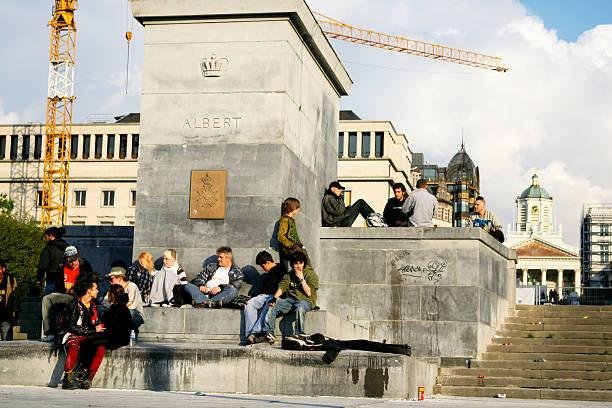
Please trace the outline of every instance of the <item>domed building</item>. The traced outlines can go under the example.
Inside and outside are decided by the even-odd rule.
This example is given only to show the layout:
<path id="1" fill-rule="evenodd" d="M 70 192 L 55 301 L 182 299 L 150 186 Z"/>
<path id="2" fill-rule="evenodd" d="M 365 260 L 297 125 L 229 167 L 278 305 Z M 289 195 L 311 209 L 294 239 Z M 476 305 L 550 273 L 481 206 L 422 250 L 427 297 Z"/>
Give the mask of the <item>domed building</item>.
<path id="1" fill-rule="evenodd" d="M 517 251 L 517 282 L 519 286 L 530 287 L 539 284 L 541 292 L 548 294 L 553 287 L 562 297 L 573 291 L 580 293 L 581 278 L 579 253 L 577 249 L 563 242 L 561 225 L 557 230 L 554 224 L 554 205 L 553 198 L 546 189 L 541 186 L 539 176 L 535 173 L 531 179 L 531 184 L 515 199 L 516 210 L 513 228 L 509 226 L 505 244 Z M 521 299 L 521 291 L 517 288 L 517 302 L 532 303 L 526 299 Z M 533 291 L 523 291 L 530 296 Z"/>

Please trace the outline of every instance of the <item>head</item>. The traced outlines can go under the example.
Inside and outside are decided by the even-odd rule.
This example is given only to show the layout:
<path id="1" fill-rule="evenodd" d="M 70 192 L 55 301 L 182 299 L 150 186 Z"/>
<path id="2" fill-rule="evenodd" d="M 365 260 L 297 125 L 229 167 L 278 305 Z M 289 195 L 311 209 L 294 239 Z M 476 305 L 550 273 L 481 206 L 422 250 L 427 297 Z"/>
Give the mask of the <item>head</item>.
<path id="1" fill-rule="evenodd" d="M 125 269 L 121 267 L 113 267 L 108 275 L 109 280 L 111 285 L 117 284 L 122 286 L 123 287 L 127 286 L 128 279 L 127 278 L 127 273 Z"/>
<path id="2" fill-rule="evenodd" d="M 123 286 L 116 284 L 111 284 L 108 291 L 108 297 L 111 304 L 125 305 L 128 303 L 129 299 L 128 295 L 125 292 Z"/>
<path id="3" fill-rule="evenodd" d="M 164 251 L 163 256 L 163 263 L 164 267 L 169 268 L 173 266 L 177 260 L 177 257 L 176 250 L 171 248 Z"/>
<path id="4" fill-rule="evenodd" d="M 281 215 L 283 216 L 285 215 L 293 218 L 294 217 L 299 213 L 300 209 L 300 202 L 297 198 L 291 197 L 289 197 L 283 201 L 281 208 Z"/>
<path id="5" fill-rule="evenodd" d="M 393 188 L 394 196 L 397 200 L 403 201 L 405 199 L 406 195 L 406 188 L 404 184 L 402 183 L 396 183 L 391 187 Z"/>
<path id="6" fill-rule="evenodd" d="M 76 247 L 74 246 L 67 246 L 64 252 L 64 265 L 70 269 L 75 269 L 78 265 L 80 256 Z"/>
<path id="7" fill-rule="evenodd" d="M 478 196 L 475 200 L 474 206 L 474 210 L 477 214 L 482 215 L 485 213 L 486 207 L 486 203 L 485 199 L 481 196 Z"/>
<path id="8" fill-rule="evenodd" d="M 43 238 L 46 242 L 56 240 L 54 239 L 61 238 L 66 232 L 65 228 L 61 227 L 53 227 L 53 226 L 48 228 L 44 231 Z"/>
<path id="9" fill-rule="evenodd" d="M 223 267 L 229 267 L 232 265 L 233 261 L 232 249 L 230 247 L 222 246 L 224 247 L 219 247 L 216 252 L 218 259 L 217 264 L 218 262 L 218 266 Z"/>
<path id="10" fill-rule="evenodd" d="M 98 286 L 96 280 L 79 280 L 78 278 L 73 287 L 73 292 L 77 298 L 82 298 L 86 296 L 90 297 L 91 300 L 97 298 L 98 292 Z"/>
<path id="11" fill-rule="evenodd" d="M 424 179 L 419 179 L 416 184 L 416 188 L 423 188 L 423 189 L 427 188 L 427 181 Z"/>
<path id="12" fill-rule="evenodd" d="M 266 273 L 270 271 L 276 264 L 273 259 L 272 255 L 268 252 L 266 251 L 262 251 L 257 254 L 256 259 L 256 264 L 260 266 Z"/>
<path id="13" fill-rule="evenodd" d="M 338 181 L 334 181 L 330 183 L 329 188 L 328 190 L 332 192 L 335 196 L 340 197 L 344 191 L 345 189 L 345 187 L 341 185 Z"/>
<path id="14" fill-rule="evenodd" d="M 151 272 L 154 268 L 153 258 L 151 253 L 147 251 L 143 251 L 145 252 L 141 252 L 137 259 L 138 259 L 138 261 L 141 266 Z"/>
<path id="15" fill-rule="evenodd" d="M 290 262 L 293 271 L 296 272 L 302 272 L 304 268 L 305 268 L 307 264 L 307 260 L 306 256 L 303 252 L 299 251 L 295 251 L 291 257 Z"/>

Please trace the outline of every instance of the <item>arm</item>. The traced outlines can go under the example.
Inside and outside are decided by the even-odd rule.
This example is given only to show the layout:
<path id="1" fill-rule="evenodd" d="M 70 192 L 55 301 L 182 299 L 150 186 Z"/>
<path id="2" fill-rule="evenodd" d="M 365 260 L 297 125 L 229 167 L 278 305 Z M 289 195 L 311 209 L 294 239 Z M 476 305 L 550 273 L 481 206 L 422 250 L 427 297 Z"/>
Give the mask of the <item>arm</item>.
<path id="1" fill-rule="evenodd" d="M 234 265 L 232 265 L 232 266 L 229 273 L 229 284 L 237 289 L 241 289 L 240 288 L 244 279 L 244 275 L 240 268 Z"/>
<path id="2" fill-rule="evenodd" d="M 208 280 L 208 278 L 207 265 L 202 271 L 197 274 L 195 278 L 191 281 L 191 283 L 198 287 L 202 286 L 206 286 L 205 285 Z"/>
<path id="3" fill-rule="evenodd" d="M 183 285 L 187 283 L 188 281 L 186 273 L 184 269 L 180 268 L 177 271 L 177 275 L 178 283 Z"/>
<path id="4" fill-rule="evenodd" d="M 403 213 L 408 214 L 412 212 L 414 208 L 415 204 L 415 202 L 414 198 L 412 194 L 410 194 L 403 204 L 402 211 Z"/>
<path id="5" fill-rule="evenodd" d="M 45 276 L 46 271 L 49 263 L 50 261 L 49 251 L 48 247 L 44 247 L 40 255 L 39 262 L 37 270 L 37 281 L 39 285 L 41 285 Z"/>
<path id="6" fill-rule="evenodd" d="M 294 246 L 293 242 L 287 238 L 287 236 L 289 229 L 289 220 L 287 216 L 282 216 L 279 221 L 279 225 L 277 238 L 283 248 L 292 249 L 293 245 Z"/>
<path id="7" fill-rule="evenodd" d="M 388 225 L 391 225 L 392 217 L 392 207 L 391 200 L 388 200 L 385 206 L 383 213 L 383 217 L 385 221 Z"/>
<path id="8" fill-rule="evenodd" d="M 323 207 L 326 212 L 331 215 L 336 216 L 340 216 L 345 212 L 346 208 L 341 200 L 334 197 L 327 195 L 323 201 Z"/>
<path id="9" fill-rule="evenodd" d="M 493 228 L 491 229 L 498 230 L 502 230 L 502 226 L 500 221 L 498 217 L 493 213 L 491 211 L 490 216 Z"/>
<path id="10" fill-rule="evenodd" d="M 305 278 L 301 282 L 304 292 L 310 299 L 312 292 L 317 290 L 319 285 L 318 280 L 318 276 L 311 267 L 305 270 Z"/>

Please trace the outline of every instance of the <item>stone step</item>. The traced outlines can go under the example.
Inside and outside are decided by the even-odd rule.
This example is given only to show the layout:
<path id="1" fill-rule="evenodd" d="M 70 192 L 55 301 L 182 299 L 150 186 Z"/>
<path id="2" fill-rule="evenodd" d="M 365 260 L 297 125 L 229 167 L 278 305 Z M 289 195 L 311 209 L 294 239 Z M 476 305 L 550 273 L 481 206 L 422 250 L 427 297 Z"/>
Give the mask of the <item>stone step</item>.
<path id="1" fill-rule="evenodd" d="M 471 364 L 472 368 L 488 368 L 511 369 L 538 370 L 566 370 L 612 372 L 612 368 L 608 362 L 598 361 L 563 361 L 549 360 L 541 362 L 514 360 L 473 360 Z"/>
<path id="2" fill-rule="evenodd" d="M 501 387 L 512 387 L 538 389 L 542 388 L 557 389 L 571 389 L 594 390 L 612 390 L 612 384 L 609 379 L 603 380 L 558 379 L 545 379 L 514 377 L 490 377 L 478 378 L 478 374 L 470 376 L 442 376 L 438 377 L 438 381 L 443 387 L 447 385 L 452 386 L 478 386 L 484 384 L 484 386 Z"/>
<path id="3" fill-rule="evenodd" d="M 519 310 L 515 311 L 515 316 L 522 318 L 584 318 L 584 316 L 588 316 L 588 318 L 601 318 L 608 319 L 612 318 L 612 310 L 608 311 L 590 311 L 586 310 L 576 311 L 569 311 L 562 308 L 542 308 L 542 310 Z"/>
<path id="4" fill-rule="evenodd" d="M 612 378 L 612 371 L 583 371 L 575 370 L 543 369 L 499 368 L 462 368 L 442 367 L 439 372 L 439 377 L 450 376 L 470 376 L 472 377 L 482 375 L 486 377 L 518 377 L 534 379 L 569 379 L 592 380 L 610 381 Z"/>
<path id="5" fill-rule="evenodd" d="M 612 363 L 612 355 L 608 354 L 585 354 L 563 353 L 549 353 L 545 352 L 539 353 L 530 353 L 526 352 L 522 353 L 504 352 L 484 352 L 482 358 L 484 360 L 513 360 L 534 361 L 541 358 L 547 361 L 595 361 Z"/>
<path id="6" fill-rule="evenodd" d="M 229 343 L 238 343 L 244 339 L 244 319 L 241 310 L 225 308 L 220 309 L 172 308 L 160 308 L 146 307 L 144 315 L 145 323 L 141 326 L 139 336 L 143 341 L 155 342 L 174 341 Z M 369 329 L 339 318 L 331 313 L 323 310 L 316 310 L 307 313 L 305 327 L 307 333 L 322 333 L 332 338 L 353 339 L 369 339 Z M 282 333 L 289 334 L 293 332 L 294 315 L 289 315 L 283 319 L 277 319 L 275 334 L 280 338 Z"/>
<path id="7" fill-rule="evenodd" d="M 504 327 L 497 332 L 497 338 L 503 337 L 508 338 L 545 338 L 551 335 L 553 338 L 576 339 L 600 339 L 607 340 L 612 339 L 612 332 L 604 332 L 580 330 L 581 331 L 567 330 L 511 330 Z"/>
<path id="8" fill-rule="evenodd" d="M 135 346 L 122 348 L 107 353 L 92 387 L 118 389 L 138 389 L 170 391 L 280 395 L 364 397 L 402 399 L 416 397 L 417 386 L 424 385 L 427 394 L 432 394 L 437 367 L 416 358 L 401 355 L 348 350 L 342 351 L 333 364 L 327 364 L 321 360 L 324 352 L 311 352 L 289 351 L 263 344 L 244 347 L 224 344 L 147 343 L 139 341 Z M 0 343 L 0 359 L 2 366 L 0 373 L 0 385 L 46 386 L 57 387 L 61 377 L 65 359 L 63 351 L 57 356 L 51 354 L 51 345 L 37 341 L 13 341 Z"/>
<path id="9" fill-rule="evenodd" d="M 561 345 L 592 346 L 612 347 L 612 339 L 571 339 L 555 337 L 554 333 L 552 337 L 536 337 L 532 338 L 514 337 L 497 337 L 493 339 L 493 344 L 531 345 L 535 347 L 539 345 Z"/>
<path id="10" fill-rule="evenodd" d="M 500 394 L 505 394 L 506 398 L 568 400 L 597 401 L 612 401 L 612 394 L 610 391 L 590 390 L 574 390 L 552 389 L 535 389 L 523 388 L 501 387 L 485 387 L 463 386 L 443 386 L 438 388 L 442 395 L 460 396 L 467 397 L 494 397 Z"/>
<path id="11" fill-rule="evenodd" d="M 527 324 L 536 325 L 536 324 L 553 325 L 594 325 L 607 326 L 607 328 L 601 331 L 612 331 L 612 315 L 610 318 L 592 317 L 583 317 L 585 316 L 577 317 L 524 317 L 517 316 L 513 317 L 507 317 L 505 323 Z"/>
<path id="12" fill-rule="evenodd" d="M 514 330 L 531 332 L 544 331 L 581 331 L 605 333 L 612 335 L 612 326 L 603 326 L 595 324 L 583 324 L 575 325 L 568 322 L 565 324 L 531 324 L 509 323 L 505 323 L 502 327 L 506 330 Z"/>
<path id="13" fill-rule="evenodd" d="M 573 312 L 577 313 L 586 312 L 600 311 L 605 312 L 612 312 L 612 306 L 581 305 L 519 305 L 515 305 L 515 310 L 520 311 L 534 311 L 536 312 L 561 310 L 565 312 Z"/>
<path id="14" fill-rule="evenodd" d="M 566 345 L 531 344 L 527 345 L 521 344 L 504 345 L 500 344 L 492 344 L 487 347 L 487 352 L 496 352 L 527 353 L 553 353 L 576 354 L 612 355 L 612 347 L 600 346 L 588 346 Z"/>

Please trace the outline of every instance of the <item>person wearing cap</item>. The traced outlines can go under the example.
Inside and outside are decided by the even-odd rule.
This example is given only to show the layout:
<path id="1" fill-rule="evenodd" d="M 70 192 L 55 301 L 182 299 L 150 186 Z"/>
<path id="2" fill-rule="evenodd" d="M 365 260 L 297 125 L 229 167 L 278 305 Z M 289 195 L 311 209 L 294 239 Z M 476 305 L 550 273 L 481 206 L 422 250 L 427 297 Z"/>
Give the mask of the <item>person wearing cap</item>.
<path id="1" fill-rule="evenodd" d="M 37 286 L 44 289 L 44 296 L 54 292 L 57 279 L 56 274 L 58 266 L 62 263 L 63 254 L 68 244 L 62 237 L 66 231 L 64 227 L 49 227 L 44 231 L 43 236 L 46 244 L 40 254 L 37 272 Z"/>
<path id="2" fill-rule="evenodd" d="M 121 267 L 113 267 L 107 276 L 109 279 L 111 285 L 117 284 L 122 286 L 125 292 L 128 296 L 127 306 L 130 311 L 132 319 L 132 329 L 138 332 L 138 327 L 144 323 L 144 314 L 143 303 L 141 295 L 137 285 L 134 283 L 128 280 L 126 270 Z M 108 297 L 108 293 L 104 300 L 105 303 L 110 303 Z"/>
<path id="3" fill-rule="evenodd" d="M 375 211 L 361 198 L 347 208 L 344 203 L 343 193 L 345 189 L 338 181 L 332 181 L 324 195 L 322 202 L 322 225 L 325 227 L 351 227 L 356 218 L 360 215 L 365 219 Z"/>
<path id="4" fill-rule="evenodd" d="M 72 289 L 77 279 L 90 280 L 94 280 L 95 274 L 90 263 L 84 258 L 80 257 L 77 248 L 73 246 L 67 246 L 63 255 L 63 263 L 58 266 L 55 274 L 56 276 L 55 288 L 54 292 L 43 297 L 42 302 L 42 323 L 43 327 L 42 340 L 48 342 L 53 341 L 56 328 L 51 325 L 51 311 L 59 305 L 67 305 L 72 301 L 73 297 Z"/>
<path id="5" fill-rule="evenodd" d="M 9 273 L 6 267 L 7 265 L 4 260 L 0 260 L 0 337 L 2 341 L 8 340 L 9 331 L 14 321 L 15 309 L 15 291 L 17 287 L 17 282 L 13 275 Z"/>

